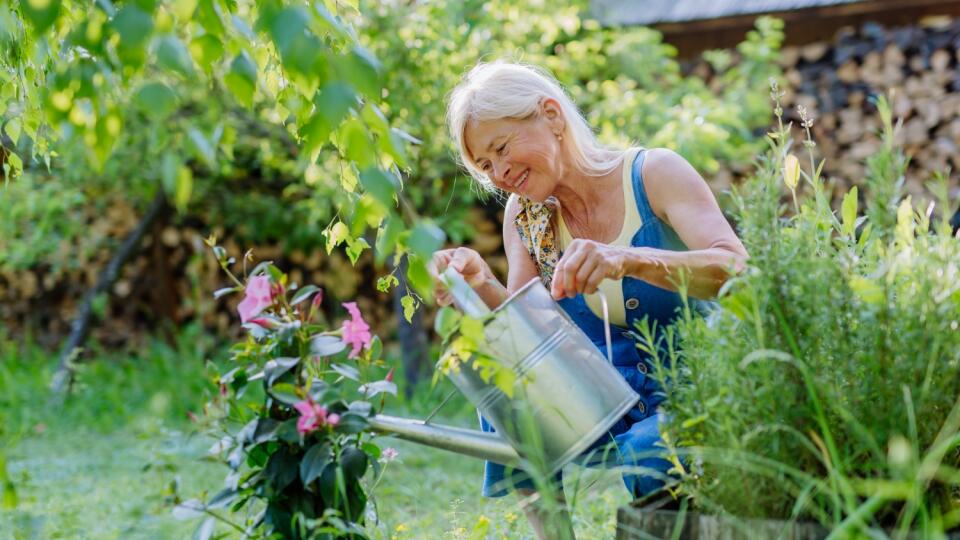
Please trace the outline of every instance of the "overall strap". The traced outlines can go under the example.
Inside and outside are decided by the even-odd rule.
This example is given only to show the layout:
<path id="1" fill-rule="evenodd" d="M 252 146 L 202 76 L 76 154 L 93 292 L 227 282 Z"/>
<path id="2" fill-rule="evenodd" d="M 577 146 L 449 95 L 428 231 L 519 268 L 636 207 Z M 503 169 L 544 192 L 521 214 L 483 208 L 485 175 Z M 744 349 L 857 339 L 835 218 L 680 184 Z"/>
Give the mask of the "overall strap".
<path id="1" fill-rule="evenodd" d="M 644 186 L 642 174 L 642 169 L 648 149 L 641 149 L 633 162 L 632 169 L 632 178 L 634 195 L 639 213 L 644 224 L 650 223 L 659 220 L 651 208 Z"/>

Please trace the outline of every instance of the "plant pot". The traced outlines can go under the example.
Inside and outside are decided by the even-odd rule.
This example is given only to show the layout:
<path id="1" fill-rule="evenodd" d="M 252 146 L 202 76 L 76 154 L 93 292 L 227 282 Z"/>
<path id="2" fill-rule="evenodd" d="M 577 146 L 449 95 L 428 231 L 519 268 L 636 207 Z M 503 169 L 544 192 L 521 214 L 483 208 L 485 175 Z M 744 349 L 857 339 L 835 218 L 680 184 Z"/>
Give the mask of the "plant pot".
<path id="1" fill-rule="evenodd" d="M 828 529 L 817 523 L 805 522 L 792 522 L 776 520 L 739 518 L 732 516 L 720 516 L 705 514 L 694 511 L 673 511 L 635 504 L 618 508 L 616 540 L 636 540 L 667 539 L 675 538 L 681 540 L 750 540 L 765 539 L 796 540 L 823 540 L 831 533 Z M 955 531 L 946 535 L 948 540 L 960 540 L 960 532 Z M 917 533 L 908 535 L 908 538 L 922 538 L 922 534 Z M 887 531 L 884 536 L 892 535 L 894 531 Z"/>

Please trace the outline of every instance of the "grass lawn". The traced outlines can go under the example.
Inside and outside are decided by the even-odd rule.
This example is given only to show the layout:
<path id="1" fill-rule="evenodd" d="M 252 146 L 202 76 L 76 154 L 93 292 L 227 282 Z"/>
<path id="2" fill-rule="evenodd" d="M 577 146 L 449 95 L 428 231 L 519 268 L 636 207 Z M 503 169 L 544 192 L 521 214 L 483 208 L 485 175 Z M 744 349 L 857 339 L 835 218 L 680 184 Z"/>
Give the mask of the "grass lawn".
<path id="1" fill-rule="evenodd" d="M 210 442 L 154 421 L 107 433 L 86 432 L 83 428 L 34 435 L 7 449 L 8 472 L 17 485 L 18 505 L 0 514 L 0 539 L 95 538 L 188 538 L 199 523 L 195 520 L 178 521 L 170 513 L 170 483 L 179 481 L 179 491 L 185 498 L 220 489 L 226 467 L 202 459 Z M 371 509 L 368 527 L 371 538 L 521 538 L 533 535 L 513 497 L 486 500 L 478 494 L 482 465 L 480 461 L 400 441 L 380 441 L 399 449 L 400 457 L 390 465 L 375 493 L 376 512 Z M 608 471 L 585 471 L 580 483 L 594 485 L 579 494 L 574 517 L 579 538 L 608 538 L 613 537 L 615 510 L 629 499 L 616 473 Z M 229 531 L 222 524 L 217 531 Z"/>
<path id="2" fill-rule="evenodd" d="M 0 540 L 75 538 L 108 539 L 190 538 L 201 520 L 179 521 L 172 516 L 172 493 L 187 499 L 219 491 L 228 468 L 204 458 L 212 441 L 193 433 L 185 411 L 200 411 L 207 390 L 201 350 L 191 354 L 157 345 L 136 358 L 105 358 L 83 368 L 76 393 L 64 407 L 49 407 L 47 388 L 51 367 L 47 353 L 5 342 L 0 355 L 0 485 L 4 468 L 16 491 L 15 505 L 0 506 Z M 371 539 L 429 538 L 436 539 L 530 538 L 533 534 L 513 496 L 486 500 L 479 495 L 482 461 L 397 440 L 381 439 L 379 445 L 397 448 L 400 458 L 389 464 L 369 507 L 367 528 Z M 613 537 L 616 509 L 629 499 L 617 472 L 568 468 L 568 498 L 575 505 L 574 518 L 578 539 Z M 423 418 L 447 386 L 427 392 L 411 402 L 399 401 L 387 409 L 390 414 Z M 455 399 L 444 409 L 445 423 L 472 427 L 476 417 L 467 402 Z M 215 530 L 230 539 L 241 536 L 220 523 Z M 569 487 L 579 473 L 579 488 L 576 494 Z"/>

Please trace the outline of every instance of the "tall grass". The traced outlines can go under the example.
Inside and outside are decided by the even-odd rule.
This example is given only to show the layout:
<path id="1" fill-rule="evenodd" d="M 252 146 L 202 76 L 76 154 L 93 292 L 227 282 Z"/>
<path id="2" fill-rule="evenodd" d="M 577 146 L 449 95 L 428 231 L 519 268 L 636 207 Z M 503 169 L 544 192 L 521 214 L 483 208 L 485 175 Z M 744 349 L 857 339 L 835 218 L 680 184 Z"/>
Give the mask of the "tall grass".
<path id="1" fill-rule="evenodd" d="M 721 310 L 705 320 L 687 315 L 676 330 L 683 346 L 660 358 L 658 375 L 665 383 L 670 420 L 666 433 L 688 464 L 679 488 L 703 509 L 743 516 L 817 520 L 842 535 L 882 528 L 902 535 L 911 529 L 930 536 L 960 525 L 960 400 L 960 239 L 950 237 L 948 203 L 942 178 L 932 189 L 940 200 L 920 209 L 900 193 L 907 159 L 894 144 L 894 122 L 886 99 L 875 101 L 883 124 L 881 149 L 867 161 L 868 177 L 845 194 L 839 213 L 832 211 L 809 130 L 812 120 L 802 115 L 804 165 L 799 186 L 792 181 L 791 126 L 783 126 L 778 89 L 772 91 L 778 124 L 755 175 L 734 192 L 739 232 L 751 255 L 748 271 L 730 281 L 720 298 Z"/>

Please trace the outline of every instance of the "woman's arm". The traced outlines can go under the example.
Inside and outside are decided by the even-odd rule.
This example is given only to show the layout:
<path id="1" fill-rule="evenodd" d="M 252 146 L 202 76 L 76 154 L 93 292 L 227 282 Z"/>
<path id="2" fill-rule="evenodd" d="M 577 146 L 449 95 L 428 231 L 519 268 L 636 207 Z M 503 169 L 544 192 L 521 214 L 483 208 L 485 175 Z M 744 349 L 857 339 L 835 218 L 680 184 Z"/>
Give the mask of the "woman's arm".
<path id="1" fill-rule="evenodd" d="M 503 240 L 508 263 L 508 284 L 506 288 L 496 277 L 489 266 L 475 250 L 463 247 L 438 251 L 434 255 L 429 267 L 432 274 L 437 276 L 450 266 L 458 271 L 491 309 L 498 307 L 506 298 L 533 278 L 538 276 L 537 268 L 524 246 L 515 227 L 514 222 L 519 211 L 519 206 L 516 196 L 511 196 L 506 205 L 503 229 Z M 438 279 L 434 293 L 439 305 L 449 305 L 453 300 Z"/>
<path id="2" fill-rule="evenodd" d="M 517 230 L 515 222 L 520 210 L 519 201 L 517 195 L 511 195 L 506 203 L 503 227 L 503 239 L 505 252 L 507 257 L 508 265 L 507 294 L 512 294 L 528 283 L 531 279 L 539 277 L 539 271 L 534 261 L 524 245 Z"/>
<path id="3" fill-rule="evenodd" d="M 694 298 L 713 298 L 729 276 L 742 270 L 748 257 L 744 247 L 722 214 L 709 186 L 685 159 L 670 150 L 649 150 L 643 168 L 644 186 L 653 211 L 662 220 L 675 230 L 689 250 L 684 252 L 643 247 L 628 247 L 612 246 L 585 239 L 576 239 L 566 249 L 555 270 L 551 292 L 554 298 L 571 297 L 579 293 L 593 294 L 603 279 L 620 279 L 626 276 L 637 278 L 666 289 L 676 290 L 682 274 L 686 274 L 687 293 Z"/>
<path id="4" fill-rule="evenodd" d="M 644 186 L 652 209 L 659 218 L 673 228 L 690 251 L 683 252 L 648 248 L 630 248 L 624 255 L 624 268 L 625 274 L 674 291 L 681 272 L 688 273 L 688 295 L 697 298 L 713 298 L 729 277 L 743 270 L 748 256 L 745 248 L 723 215 L 709 186 L 696 170 L 680 155 L 668 149 L 649 150 L 643 166 Z"/>

